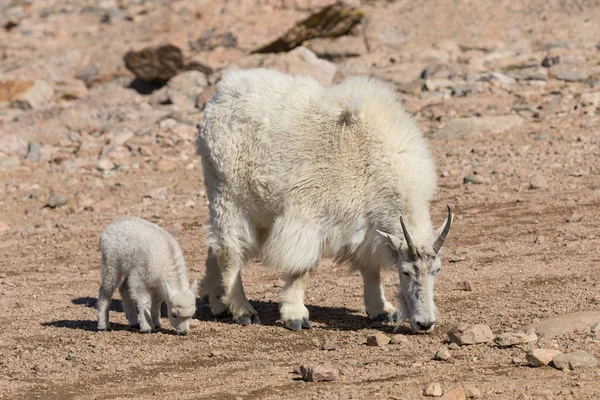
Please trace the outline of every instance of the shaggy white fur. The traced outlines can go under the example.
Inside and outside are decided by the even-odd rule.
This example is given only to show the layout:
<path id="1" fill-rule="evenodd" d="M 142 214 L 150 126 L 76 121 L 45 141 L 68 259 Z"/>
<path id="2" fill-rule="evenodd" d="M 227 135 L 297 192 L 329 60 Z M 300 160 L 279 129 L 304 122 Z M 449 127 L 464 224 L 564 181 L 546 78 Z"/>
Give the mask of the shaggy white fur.
<path id="1" fill-rule="evenodd" d="M 288 284 L 282 289 L 280 310 L 282 318 L 290 328 L 309 327 L 308 311 L 302 302 L 309 271 L 316 268 L 323 256 L 329 254 L 363 272 L 367 313 L 372 317 L 395 315 L 395 309 L 385 298 L 380 278 L 380 269 L 397 261 L 377 229 L 403 238 L 400 220 L 402 214 L 414 243 L 425 253 L 433 253 L 432 246 L 437 237 L 430 220 L 429 203 L 436 191 L 435 165 L 425 139 L 412 118 L 404 111 L 392 89 L 384 83 L 365 77 L 350 78 L 327 89 L 310 77 L 294 77 L 271 70 L 233 70 L 224 75 L 214 96 L 206 107 L 204 121 L 198 137 L 198 153 L 202 156 L 212 229 L 208 241 L 210 249 L 205 280 L 201 283 L 200 294 L 208 297 L 213 313 L 218 314 L 229 309 L 237 321 L 245 325 L 257 319 L 256 313 L 247 300 L 241 283 L 240 266 L 251 256 L 261 256 L 265 264 L 280 269 L 288 275 Z"/>
<path id="2" fill-rule="evenodd" d="M 139 326 L 141 332 L 148 332 L 161 327 L 160 316 L 160 307 L 163 301 L 167 302 L 168 315 L 170 322 L 179 334 L 186 334 L 189 330 L 190 320 L 196 309 L 195 305 L 197 280 L 190 286 L 187 276 L 187 269 L 181 249 L 175 239 L 166 231 L 157 225 L 136 217 L 121 217 L 108 226 L 100 238 L 100 248 L 102 256 L 102 265 L 101 270 L 102 284 L 99 290 L 98 303 L 98 330 L 108 329 L 109 306 L 114 289 L 119 286 L 123 307 L 130 326 Z"/>

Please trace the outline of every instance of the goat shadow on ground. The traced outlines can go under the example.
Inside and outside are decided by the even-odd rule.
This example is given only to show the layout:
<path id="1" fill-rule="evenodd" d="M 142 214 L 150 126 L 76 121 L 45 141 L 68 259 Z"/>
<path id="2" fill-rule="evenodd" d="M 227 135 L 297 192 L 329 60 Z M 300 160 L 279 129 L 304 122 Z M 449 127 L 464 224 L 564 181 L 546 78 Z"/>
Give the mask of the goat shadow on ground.
<path id="1" fill-rule="evenodd" d="M 365 315 L 361 315 L 355 310 L 344 307 L 326 307 L 307 304 L 310 314 L 310 321 L 320 324 L 317 329 L 331 330 L 353 331 L 370 328 L 374 328 L 391 333 L 394 328 L 393 324 L 384 324 L 380 326 L 373 326 L 373 321 Z M 278 303 L 270 301 L 249 301 L 256 310 L 263 325 L 283 327 L 279 314 Z M 201 299 L 197 297 L 196 302 L 197 312 L 195 318 L 204 321 L 214 321 L 236 325 L 230 316 L 217 318 L 211 314 L 209 306 Z M 96 330 L 96 320 L 91 321 L 81 320 L 63 320 L 44 323 L 44 326 L 62 327 L 92 331 Z M 73 304 L 96 308 L 97 299 L 93 297 L 80 297 L 72 300 Z M 110 312 L 123 312 L 122 302 L 118 299 L 111 299 Z M 127 325 L 111 322 L 111 330 L 129 330 Z M 161 306 L 161 318 L 166 318 L 168 312 L 164 302 Z M 408 333 L 408 330 L 401 330 L 401 333 Z"/>

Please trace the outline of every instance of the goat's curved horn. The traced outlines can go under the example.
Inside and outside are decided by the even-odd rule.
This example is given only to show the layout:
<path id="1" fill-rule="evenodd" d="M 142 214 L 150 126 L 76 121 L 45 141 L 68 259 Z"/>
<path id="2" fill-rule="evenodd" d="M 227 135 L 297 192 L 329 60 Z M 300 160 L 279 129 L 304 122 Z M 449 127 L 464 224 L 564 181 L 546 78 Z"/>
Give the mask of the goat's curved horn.
<path id="1" fill-rule="evenodd" d="M 451 225 L 453 217 L 453 214 L 449 205 L 447 205 L 448 213 L 448 215 L 446 223 L 443 230 L 440 235 L 435 242 L 433 246 L 433 251 L 437 254 L 443 245 L 445 241 Z"/>
<path id="2" fill-rule="evenodd" d="M 408 248 L 410 256 L 413 261 L 415 261 L 419 258 L 419 254 L 409 234 L 405 225 L 402 217 L 400 217 L 400 220 L 403 232 Z"/>

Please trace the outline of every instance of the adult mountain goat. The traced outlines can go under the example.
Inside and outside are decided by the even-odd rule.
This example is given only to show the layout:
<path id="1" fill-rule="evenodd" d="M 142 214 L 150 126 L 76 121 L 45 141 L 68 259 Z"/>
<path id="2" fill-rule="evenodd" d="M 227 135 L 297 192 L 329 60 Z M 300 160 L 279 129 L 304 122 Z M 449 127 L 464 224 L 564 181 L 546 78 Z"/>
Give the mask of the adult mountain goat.
<path id="1" fill-rule="evenodd" d="M 430 220 L 429 203 L 437 189 L 435 165 L 423 135 L 411 117 L 403 110 L 393 90 L 383 83 L 364 77 L 348 79 L 327 89 L 310 77 L 292 77 L 270 69 L 235 70 L 225 74 L 207 107 L 198 140 L 198 152 L 202 157 L 211 223 L 206 274 L 200 286 L 200 296 L 207 297 L 214 316 L 230 311 L 235 321 L 243 325 L 260 322 L 256 312 L 246 299 L 239 268 L 251 257 L 260 255 L 266 265 L 278 268 L 288 276 L 280 296 L 280 313 L 286 327 L 295 331 L 310 327 L 309 314 L 303 300 L 310 271 L 316 268 L 323 256 L 330 254 L 363 273 L 365 309 L 370 318 L 401 322 L 408 318 L 413 329 L 420 332 L 431 332 L 437 319 L 434 298 L 434 279 L 440 268 L 440 251 L 452 222 L 450 207 L 447 221 L 436 232 Z M 380 276 L 381 268 L 397 264 L 400 280 L 399 313 L 385 297 Z"/>

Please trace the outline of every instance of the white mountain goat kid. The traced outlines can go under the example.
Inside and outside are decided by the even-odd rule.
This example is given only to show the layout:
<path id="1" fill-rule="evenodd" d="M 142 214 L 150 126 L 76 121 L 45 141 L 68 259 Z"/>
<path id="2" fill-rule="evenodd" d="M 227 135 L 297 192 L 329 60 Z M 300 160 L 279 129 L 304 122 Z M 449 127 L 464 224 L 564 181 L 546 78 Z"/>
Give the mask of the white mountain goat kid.
<path id="1" fill-rule="evenodd" d="M 239 268 L 251 257 L 260 255 L 266 265 L 278 268 L 288 276 L 280 296 L 280 313 L 286 327 L 295 331 L 310 327 L 309 314 L 303 299 L 310 271 L 316 268 L 323 256 L 330 254 L 363 274 L 365 309 L 370 318 L 401 322 L 408 318 L 413 329 L 420 332 L 432 332 L 435 323 L 434 280 L 440 269 L 440 251 L 452 223 L 452 213 L 448 207 L 448 219 L 437 231 L 432 228 L 429 205 L 437 186 L 435 166 L 426 142 L 414 121 L 403 109 L 392 89 L 379 81 L 367 78 L 352 78 L 326 89 L 310 77 L 294 77 L 266 69 L 232 71 L 225 74 L 205 111 L 205 118 L 198 137 L 198 152 L 202 157 L 211 223 L 206 274 L 200 285 L 200 297 L 207 297 L 213 314 L 231 313 L 235 321 L 243 325 L 261 322 L 245 295 Z M 400 315 L 385 297 L 379 270 L 392 264 L 397 264 L 400 280 Z"/>
<path id="2" fill-rule="evenodd" d="M 178 334 L 186 335 L 189 330 L 190 320 L 196 312 L 196 300 L 197 280 L 190 286 L 187 275 L 187 269 L 181 249 L 176 240 L 166 231 L 157 225 L 136 217 L 121 217 L 109 225 L 100 237 L 100 248 L 102 256 L 101 276 L 102 282 L 98 297 L 98 330 L 107 330 L 109 323 L 109 307 L 114 289 L 120 284 L 119 289 L 125 313 L 131 328 L 139 326 L 140 331 L 145 333 L 161 327 L 160 310 L 162 302 L 166 300 L 169 320 Z"/>

